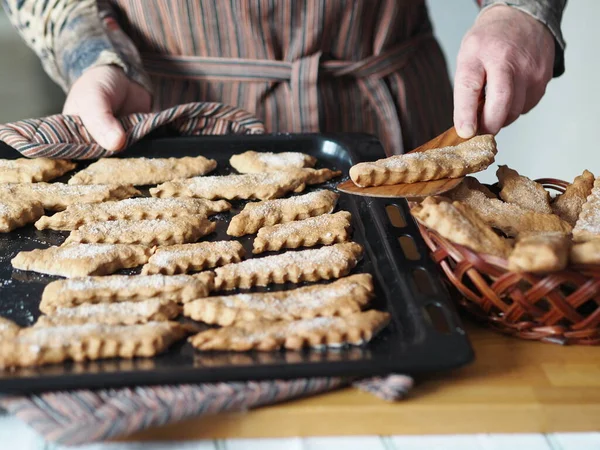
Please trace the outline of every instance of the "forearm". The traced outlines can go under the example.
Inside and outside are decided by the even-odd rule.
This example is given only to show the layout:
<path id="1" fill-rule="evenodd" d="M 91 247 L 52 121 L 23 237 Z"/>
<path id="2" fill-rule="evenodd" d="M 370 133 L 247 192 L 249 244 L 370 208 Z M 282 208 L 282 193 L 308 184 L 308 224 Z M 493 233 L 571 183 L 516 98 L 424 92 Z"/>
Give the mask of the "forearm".
<path id="1" fill-rule="evenodd" d="M 567 0 L 513 0 L 509 1 L 501 0 L 478 0 L 482 8 L 482 10 L 499 4 L 511 6 L 524 12 L 532 16 L 545 25 L 554 36 L 556 48 L 554 67 L 554 77 L 561 75 L 565 71 L 564 57 L 564 53 L 566 45 L 561 30 L 561 23 L 564 10 L 566 8 Z"/>
<path id="2" fill-rule="evenodd" d="M 47 73 L 56 82 L 66 91 L 81 75 L 87 69 L 102 65 L 117 65 L 131 78 L 150 90 L 150 83 L 144 71 L 138 54 L 133 44 L 112 19 L 101 16 L 96 0 L 57 0 L 53 1 L 31 0 L 1 0 L 13 24 L 27 43 L 40 58 Z"/>

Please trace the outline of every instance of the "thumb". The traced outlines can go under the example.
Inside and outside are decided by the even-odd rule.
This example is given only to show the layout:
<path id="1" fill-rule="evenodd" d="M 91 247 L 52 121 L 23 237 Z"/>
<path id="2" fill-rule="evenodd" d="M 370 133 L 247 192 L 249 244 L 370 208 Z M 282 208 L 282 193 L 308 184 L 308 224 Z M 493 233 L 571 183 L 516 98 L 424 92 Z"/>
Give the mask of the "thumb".
<path id="1" fill-rule="evenodd" d="M 72 113 L 79 115 L 85 127 L 97 143 L 104 148 L 110 151 L 119 151 L 125 144 L 126 138 L 125 133 L 119 121 L 114 117 L 109 96 L 100 90 L 86 91 L 86 95 L 81 95 L 85 102 L 85 106 L 81 107 L 81 102 L 79 102 L 79 107 L 72 108 L 68 99 L 65 105 L 64 112 L 66 114 Z"/>

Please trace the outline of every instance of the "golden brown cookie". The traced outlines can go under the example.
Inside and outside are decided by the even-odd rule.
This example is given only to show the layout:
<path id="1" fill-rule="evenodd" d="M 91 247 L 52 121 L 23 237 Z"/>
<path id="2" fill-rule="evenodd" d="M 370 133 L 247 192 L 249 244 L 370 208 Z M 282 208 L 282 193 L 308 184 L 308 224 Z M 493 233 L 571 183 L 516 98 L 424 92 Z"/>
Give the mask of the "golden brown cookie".
<path id="1" fill-rule="evenodd" d="M 361 187 L 409 183 L 447 178 L 456 178 L 483 170 L 493 163 L 497 152 L 495 138 L 491 135 L 484 135 L 475 137 L 459 145 L 430 150 L 420 153 L 411 153 L 393 156 L 373 162 L 360 163 L 350 168 L 350 176 L 354 183 Z"/>
<path id="2" fill-rule="evenodd" d="M 49 327 L 34 327 L 22 329 L 15 337 L 0 342 L 0 368 L 33 367 L 73 360 L 77 362 L 117 357 L 123 358 L 144 357 L 151 357 L 166 350 L 170 345 L 186 336 L 190 332 L 189 328 L 175 322 L 150 322 L 145 324 L 133 325 L 110 325 L 91 323 L 80 325 Z"/>
<path id="3" fill-rule="evenodd" d="M 452 203 L 444 201 L 437 203 L 433 201 L 427 201 L 412 209 L 412 214 L 422 223 L 429 228 L 434 230 L 444 237 L 453 242 L 467 247 L 474 251 L 503 257 L 507 257 L 511 250 L 510 245 L 505 239 L 496 234 L 488 224 L 468 205 L 457 202 Z"/>
<path id="4" fill-rule="evenodd" d="M 174 319 L 180 314 L 182 309 L 180 305 L 174 301 L 155 299 L 148 300 L 113 303 L 83 304 L 78 306 L 57 308 L 48 315 L 41 315 L 33 326 L 44 327 L 75 325 L 82 325 L 88 323 L 99 323 L 109 325 L 130 325 L 158 321 L 166 321 Z"/>
<path id="5" fill-rule="evenodd" d="M 239 242 L 235 241 L 218 241 L 216 242 L 207 242 L 158 247 L 142 270 L 142 274 L 159 274 L 172 275 L 178 273 L 183 273 L 202 270 L 241 261 L 245 254 L 245 250 Z"/>
<path id="6" fill-rule="evenodd" d="M 44 288 L 39 308 L 42 313 L 51 314 L 58 308 L 69 308 L 84 304 L 134 302 L 155 299 L 165 301 L 187 302 L 199 298 L 208 296 L 214 284 L 214 273 L 206 272 L 195 275 L 177 275 L 173 276 L 157 275 L 120 275 L 73 278 L 65 280 L 58 280 L 50 283 Z"/>
<path id="7" fill-rule="evenodd" d="M 481 192 L 488 198 L 497 198 L 497 196 L 486 186 L 482 184 L 475 178 L 471 176 L 466 176 L 463 181 L 462 184 L 466 186 L 469 190 L 476 190 Z"/>
<path id="8" fill-rule="evenodd" d="M 472 208 L 491 226 L 500 230 L 509 236 L 516 236 L 522 233 L 556 231 L 565 234 L 569 234 L 572 229 L 571 225 L 564 221 L 554 214 L 542 214 L 527 210 L 518 205 L 504 202 L 498 199 L 487 198 L 482 192 L 468 189 L 465 185 L 461 184 L 448 195 L 451 199 L 459 201 L 468 205 Z"/>
<path id="9" fill-rule="evenodd" d="M 328 169 L 297 169 L 287 171 L 255 173 L 236 175 L 198 177 L 164 183 L 150 190 L 151 196 L 160 198 L 167 197 L 191 197 L 204 198 L 213 200 L 221 198 L 229 200 L 244 199 L 251 199 L 266 200 L 279 198 L 291 192 L 302 192 L 308 184 L 316 184 L 321 183 L 339 175 L 341 172 L 335 172 Z"/>
<path id="10" fill-rule="evenodd" d="M 232 167 L 240 173 L 275 172 L 277 171 L 313 167 L 316 163 L 316 158 L 306 154 L 298 152 L 283 152 L 279 153 L 267 152 L 258 152 L 250 150 L 240 154 L 233 155 L 229 161 Z"/>
<path id="11" fill-rule="evenodd" d="M 573 237 L 575 241 L 579 242 L 596 239 L 600 238 L 600 178 L 596 178 L 593 188 L 582 207 L 581 212 L 573 229 Z"/>
<path id="12" fill-rule="evenodd" d="M 351 220 L 351 214 L 346 211 L 341 211 L 334 214 L 325 214 L 315 217 L 260 228 L 253 244 L 253 253 L 257 254 L 267 251 L 278 251 L 285 248 L 313 247 L 320 244 L 329 245 L 350 240 Z"/>
<path id="13" fill-rule="evenodd" d="M 246 260 L 239 263 L 231 264 L 215 269 L 215 289 L 228 290 L 236 288 L 249 288 L 255 286 L 264 286 L 274 283 L 313 281 L 325 280 L 339 278 L 348 274 L 356 265 L 362 256 L 362 246 L 353 242 L 336 244 L 318 249 L 291 251 L 282 254 Z"/>
<path id="14" fill-rule="evenodd" d="M 373 297 L 373 286 L 371 274 L 358 274 L 343 278 L 328 284 L 321 284 L 283 291 L 207 297 L 187 303 L 184 307 L 184 315 L 197 321 L 224 326 L 228 326 L 241 321 L 264 320 L 289 320 L 304 319 L 323 316 L 344 316 L 361 311 Z"/>
<path id="15" fill-rule="evenodd" d="M 72 232 L 66 240 L 65 245 L 76 243 L 106 243 L 135 244 L 151 246 L 158 245 L 169 245 L 193 242 L 215 231 L 216 224 L 201 216 L 183 216 L 166 219 L 138 220 L 133 221 L 123 220 L 93 223 L 87 224 Z"/>
<path id="16" fill-rule="evenodd" d="M 35 221 L 44 214 L 43 206 L 38 202 L 34 202 L 12 197 L 8 198 L 3 196 L 0 199 L 0 232 L 3 233 L 9 232 Z"/>
<path id="17" fill-rule="evenodd" d="M 594 175 L 590 172 L 586 170 L 580 176 L 576 177 L 572 184 L 567 187 L 564 193 L 556 197 L 551 206 L 554 213 L 573 226 L 574 226 L 581 212 L 583 206 L 594 185 Z"/>
<path id="18" fill-rule="evenodd" d="M 146 263 L 152 252 L 150 248 L 144 246 L 120 244 L 76 244 L 21 252 L 11 260 L 13 268 L 66 277 L 78 277 L 90 275 L 107 275 L 121 269 L 136 267 Z"/>
<path id="19" fill-rule="evenodd" d="M 521 236 L 517 239 L 515 247 L 508 259 L 508 266 L 509 270 L 517 272 L 526 272 L 537 273 L 552 272 L 562 270 L 567 266 L 571 244 L 570 238 L 565 234 L 558 232 L 548 232 L 544 233 L 526 234 Z"/>
<path id="20" fill-rule="evenodd" d="M 70 185 L 62 183 L 9 183 L 7 184 L 0 184 L 0 196 L 11 195 L 23 200 L 40 202 L 45 210 L 57 211 L 61 211 L 71 205 L 81 203 L 98 203 L 110 200 L 119 200 L 141 195 L 141 193 L 131 185 Z"/>
<path id="21" fill-rule="evenodd" d="M 297 350 L 306 347 L 320 347 L 325 346 L 338 347 L 346 345 L 361 345 L 368 342 L 390 322 L 390 314 L 383 312 L 371 310 L 366 312 L 360 312 L 341 317 L 319 317 L 294 321 L 254 321 L 238 323 L 234 326 L 208 330 L 192 336 L 189 340 L 196 349 L 203 351 L 223 350 L 230 351 L 248 351 L 252 350 L 271 351 L 283 348 Z"/>
<path id="22" fill-rule="evenodd" d="M 500 194 L 500 198 L 506 202 L 518 205 L 527 210 L 533 211 L 542 214 L 552 214 L 552 210 L 550 206 L 550 195 L 543 186 L 522 175 L 505 165 L 500 165 L 496 173 L 501 189 Z"/>
<path id="23" fill-rule="evenodd" d="M 16 336 L 21 328 L 17 324 L 10 320 L 0 316 L 0 341 L 11 337 Z"/>
<path id="24" fill-rule="evenodd" d="M 154 198 L 135 198 L 118 201 L 113 201 L 95 204 L 77 204 L 69 206 L 66 210 L 50 216 L 41 217 L 35 224 L 37 229 L 76 230 L 85 224 L 119 220 L 140 220 L 167 219 L 193 215 L 198 216 L 204 216 L 229 210 L 232 206 L 226 201 L 213 201 L 201 199 L 183 198 L 168 198 L 164 199 Z"/>
<path id="25" fill-rule="evenodd" d="M 44 181 L 48 181 L 59 177 L 75 168 L 76 164 L 68 160 L 44 158 L 35 158 L 31 159 L 25 158 L 13 159 L 15 160 L 0 159 L 0 183 L 28 183 Z"/>
<path id="26" fill-rule="evenodd" d="M 333 211 L 337 202 L 339 195 L 333 192 L 325 190 L 315 192 L 283 199 L 269 200 L 253 203 L 248 203 L 240 213 L 233 217 L 227 230 L 227 234 L 234 236 L 241 236 L 255 233 L 262 227 L 303 219 L 329 213 Z"/>
<path id="27" fill-rule="evenodd" d="M 102 158 L 76 174 L 69 180 L 68 184 L 108 184 L 117 179 L 137 186 L 157 184 L 177 179 L 186 178 L 203 175 L 215 169 L 217 165 L 216 161 L 200 156 L 193 157 L 171 158 Z"/>
<path id="28" fill-rule="evenodd" d="M 570 257 L 570 263 L 579 265 L 590 264 L 600 264 L 600 239 L 596 239 L 580 243 L 574 243 L 571 248 Z"/>

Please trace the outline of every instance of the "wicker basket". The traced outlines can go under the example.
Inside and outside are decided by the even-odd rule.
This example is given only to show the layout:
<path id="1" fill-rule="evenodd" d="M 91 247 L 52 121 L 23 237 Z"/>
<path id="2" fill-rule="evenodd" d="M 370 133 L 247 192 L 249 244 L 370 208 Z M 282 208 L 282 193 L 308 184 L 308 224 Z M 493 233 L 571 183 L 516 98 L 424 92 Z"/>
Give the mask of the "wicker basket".
<path id="1" fill-rule="evenodd" d="M 459 292 L 459 303 L 469 313 L 498 331 L 523 338 L 562 344 L 600 344 L 600 265 L 572 266 L 565 270 L 544 275 L 510 272 L 507 268 L 507 261 L 503 258 L 476 253 L 463 246 L 452 243 L 435 232 L 419 224 L 419 228 L 435 262 L 440 266 L 449 281 Z M 549 190 L 563 192 L 568 183 L 554 179 L 536 180 Z"/>

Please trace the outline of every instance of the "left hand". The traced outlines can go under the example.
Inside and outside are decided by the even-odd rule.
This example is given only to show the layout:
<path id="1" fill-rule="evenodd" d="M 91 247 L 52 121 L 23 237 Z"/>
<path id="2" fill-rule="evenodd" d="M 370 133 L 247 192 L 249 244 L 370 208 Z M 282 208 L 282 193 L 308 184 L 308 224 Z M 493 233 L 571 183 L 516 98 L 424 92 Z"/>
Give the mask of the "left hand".
<path id="1" fill-rule="evenodd" d="M 479 128 L 480 133 L 497 134 L 500 129 L 516 120 L 520 115 L 528 112 L 538 103 L 544 94 L 548 83 L 552 79 L 555 54 L 554 38 L 546 26 L 527 14 L 509 6 L 500 5 L 492 7 L 480 14 L 475 23 L 463 39 L 458 56 L 454 87 L 454 123 L 459 135 L 464 138 L 471 138 Z M 485 102 L 479 124 L 477 115 L 479 99 L 485 89 Z"/>

